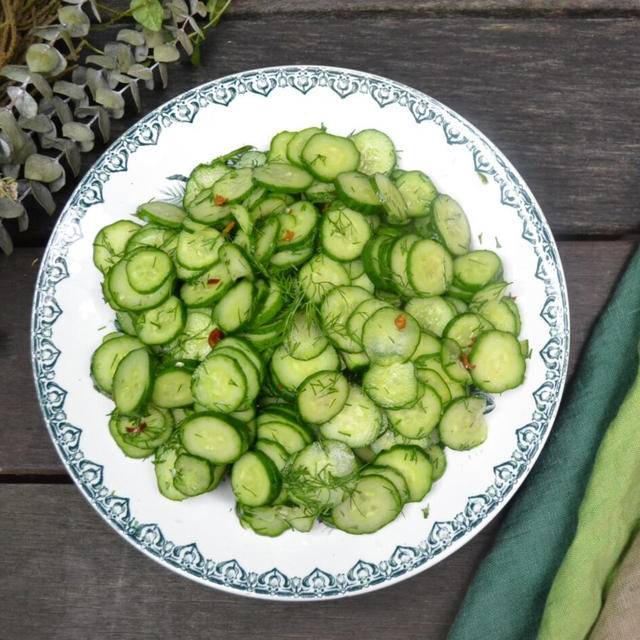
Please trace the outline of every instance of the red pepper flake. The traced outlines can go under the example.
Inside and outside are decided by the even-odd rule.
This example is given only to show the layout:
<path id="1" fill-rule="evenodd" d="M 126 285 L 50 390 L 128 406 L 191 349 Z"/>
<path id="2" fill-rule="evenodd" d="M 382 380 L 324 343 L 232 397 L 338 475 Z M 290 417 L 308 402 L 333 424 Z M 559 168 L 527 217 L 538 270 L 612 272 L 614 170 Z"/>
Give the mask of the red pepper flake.
<path id="1" fill-rule="evenodd" d="M 395 318 L 394 322 L 396 326 L 399 330 L 401 330 L 405 329 L 406 325 L 406 315 L 404 314 L 400 314 Z"/>
<path id="2" fill-rule="evenodd" d="M 221 280 L 218 278 L 211 278 L 207 280 L 207 285 L 217 285 Z"/>
<path id="3" fill-rule="evenodd" d="M 464 351 L 461 356 L 461 361 L 463 365 L 467 370 L 471 370 L 476 368 L 476 364 L 471 364 L 468 359 L 468 354 Z"/>
<path id="4" fill-rule="evenodd" d="M 323 205 L 322 210 L 323 213 L 327 211 L 329 209 L 330 205 L 330 203 L 328 202 Z"/>
<path id="5" fill-rule="evenodd" d="M 127 427 L 126 429 L 127 433 L 134 434 L 141 433 L 147 427 L 147 423 L 145 422 L 141 422 L 135 427 Z"/>
<path id="6" fill-rule="evenodd" d="M 224 338 L 224 334 L 220 329 L 216 328 L 210 332 L 208 339 L 208 344 L 212 349 Z"/>
<path id="7" fill-rule="evenodd" d="M 287 230 L 284 235 L 281 239 L 280 242 L 291 242 L 291 241 L 294 237 L 295 233 L 291 230 Z"/>
<path id="8" fill-rule="evenodd" d="M 282 384 L 278 384 L 277 386 L 279 390 L 283 390 L 284 388 Z"/>
<path id="9" fill-rule="evenodd" d="M 227 203 L 227 199 L 222 196 L 218 194 L 217 193 L 214 197 L 214 203 L 219 206 L 221 206 Z"/>
<path id="10" fill-rule="evenodd" d="M 517 296 L 511 295 L 513 294 L 508 294 L 506 297 L 511 300 L 515 302 L 517 300 Z"/>
<path id="11" fill-rule="evenodd" d="M 226 235 L 227 234 L 235 227 L 236 223 L 235 221 L 231 221 L 225 226 L 222 232 L 222 235 Z"/>

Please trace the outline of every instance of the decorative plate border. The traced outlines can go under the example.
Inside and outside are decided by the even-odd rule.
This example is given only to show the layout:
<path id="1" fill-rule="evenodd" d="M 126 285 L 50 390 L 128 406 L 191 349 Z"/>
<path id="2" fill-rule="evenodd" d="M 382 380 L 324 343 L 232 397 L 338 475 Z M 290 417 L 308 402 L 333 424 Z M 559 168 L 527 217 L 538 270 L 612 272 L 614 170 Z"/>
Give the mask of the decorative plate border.
<path id="1" fill-rule="evenodd" d="M 56 224 L 41 263 L 32 310 L 32 363 L 40 404 L 50 434 L 71 477 L 102 516 L 132 544 L 166 566 L 208 584 L 247 595 L 288 599 L 324 599 L 357 593 L 413 573 L 431 559 L 438 556 L 468 532 L 488 522 L 487 518 L 518 486 L 540 452 L 558 408 L 566 376 L 569 351 L 569 316 L 565 281 L 556 246 L 540 208 L 516 170 L 480 132 L 450 109 L 419 91 L 384 78 L 352 70 L 313 66 L 289 66 L 254 70 L 229 76 L 190 90 L 148 114 L 112 144 L 80 182 Z M 544 283 L 547 298 L 539 314 L 549 326 L 550 339 L 539 352 L 546 369 L 545 381 L 533 394 L 536 407 L 529 423 L 517 429 L 517 446 L 510 459 L 494 467 L 494 480 L 482 494 L 470 496 L 463 511 L 449 521 L 435 522 L 427 538 L 416 546 L 398 546 L 389 558 L 376 564 L 361 560 L 343 573 L 332 574 L 317 568 L 305 576 L 287 576 L 276 568 L 261 574 L 245 570 L 234 558 L 218 562 L 203 556 L 195 543 L 179 546 L 166 539 L 157 523 L 138 524 L 126 498 L 115 495 L 103 483 L 103 466 L 85 458 L 80 446 L 81 429 L 69 423 L 64 408 L 67 392 L 56 382 L 55 369 L 60 352 L 52 340 L 52 328 L 63 312 L 55 297 L 58 284 L 69 276 L 66 259 L 69 246 L 81 238 L 80 221 L 92 205 L 103 202 L 102 186 L 113 173 L 127 171 L 129 156 L 142 146 L 156 145 L 162 130 L 178 122 L 191 122 L 201 109 L 212 103 L 227 106 L 238 96 L 249 92 L 264 96 L 286 86 L 306 94 L 315 87 L 328 87 L 343 99 L 355 93 L 367 94 L 383 108 L 394 103 L 409 110 L 418 124 L 427 121 L 440 125 L 449 145 L 464 145 L 472 154 L 476 170 L 495 181 L 500 186 L 502 203 L 515 209 L 522 222 L 522 237 L 533 245 L 538 261 L 535 276 Z"/>

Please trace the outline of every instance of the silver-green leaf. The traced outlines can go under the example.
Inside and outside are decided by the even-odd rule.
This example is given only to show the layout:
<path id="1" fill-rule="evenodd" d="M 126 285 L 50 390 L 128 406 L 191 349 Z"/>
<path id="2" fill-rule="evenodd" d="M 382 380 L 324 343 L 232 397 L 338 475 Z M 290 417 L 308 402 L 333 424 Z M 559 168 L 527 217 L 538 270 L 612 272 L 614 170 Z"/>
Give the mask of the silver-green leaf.
<path id="1" fill-rule="evenodd" d="M 29 46 L 26 53 L 26 60 L 29 71 L 41 74 L 45 76 L 57 75 L 63 71 L 66 67 L 66 60 L 59 51 L 49 44 L 43 43 L 36 43 Z"/>
<path id="2" fill-rule="evenodd" d="M 68 5 L 58 8 L 58 18 L 60 22 L 71 37 L 78 38 L 86 36 L 89 32 L 90 26 L 90 22 L 89 18 L 79 6 Z"/>
<path id="3" fill-rule="evenodd" d="M 54 183 L 64 174 L 64 170 L 57 159 L 36 153 L 29 156 L 26 160 L 24 170 L 25 178 L 29 180 L 37 180 L 46 183 Z"/>
<path id="4" fill-rule="evenodd" d="M 36 200 L 49 216 L 55 212 L 56 205 L 50 191 L 43 183 L 36 181 L 30 181 L 29 184 L 32 194 Z"/>
<path id="5" fill-rule="evenodd" d="M 165 43 L 154 48 L 154 58 L 157 62 L 164 63 L 175 62 L 180 59 L 180 54 L 177 48 L 174 44 L 170 43 Z"/>
<path id="6" fill-rule="evenodd" d="M 3 195 L 0 199 L 0 219 L 15 219 L 22 215 L 25 210 L 23 205 L 19 201 Z"/>
<path id="7" fill-rule="evenodd" d="M 0 221 L 0 248 L 6 255 L 10 255 L 13 251 L 13 244 L 10 236 Z"/>

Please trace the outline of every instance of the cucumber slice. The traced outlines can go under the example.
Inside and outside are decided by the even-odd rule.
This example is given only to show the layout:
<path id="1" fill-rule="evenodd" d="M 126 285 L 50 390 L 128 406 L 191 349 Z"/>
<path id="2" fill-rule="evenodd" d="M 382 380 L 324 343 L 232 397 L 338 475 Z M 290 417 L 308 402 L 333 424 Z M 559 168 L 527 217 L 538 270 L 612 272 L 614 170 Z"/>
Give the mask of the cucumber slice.
<path id="1" fill-rule="evenodd" d="M 180 228 L 186 214 L 185 210 L 173 204 L 166 202 L 153 200 L 142 204 L 137 208 L 136 215 L 140 218 L 151 223 L 161 226 L 175 229 Z"/>
<path id="2" fill-rule="evenodd" d="M 241 457 L 248 447 L 246 433 L 241 423 L 228 416 L 223 416 L 210 412 L 208 413 L 196 413 L 185 419 L 180 426 L 179 434 L 182 445 L 190 454 L 208 461 L 213 464 L 222 465 L 234 462 Z"/>
<path id="3" fill-rule="evenodd" d="M 433 388 L 422 384 L 418 399 L 412 407 L 403 409 L 388 409 L 386 413 L 393 429 L 400 434 L 411 439 L 417 439 L 426 437 L 436 428 L 440 419 L 442 407 L 441 399 Z"/>
<path id="4" fill-rule="evenodd" d="M 409 220 L 407 205 L 402 195 L 394 183 L 383 173 L 375 173 L 372 178 L 372 183 L 375 190 L 384 210 L 386 211 L 388 224 L 401 225 L 406 224 Z"/>
<path id="5" fill-rule="evenodd" d="M 255 441 L 255 450 L 265 453 L 272 461 L 275 465 L 280 473 L 289 459 L 289 455 L 285 449 L 278 443 L 272 440 L 260 438 Z"/>
<path id="6" fill-rule="evenodd" d="M 231 486 L 238 503 L 254 507 L 269 504 L 278 496 L 281 488 L 281 476 L 273 461 L 263 452 L 255 450 L 244 453 L 233 465 L 231 475 Z"/>
<path id="7" fill-rule="evenodd" d="M 355 145 L 350 139 L 322 132 L 314 135 L 309 138 L 302 149 L 300 156 L 303 163 L 316 179 L 328 182 L 334 181 L 340 173 L 354 171 L 358 168 L 360 161 L 360 154 Z"/>
<path id="8" fill-rule="evenodd" d="M 454 340 L 463 350 L 470 350 L 480 334 L 493 328 L 493 327 L 488 321 L 478 314 L 470 312 L 467 312 L 456 316 L 448 323 L 443 333 L 444 337 Z"/>
<path id="9" fill-rule="evenodd" d="M 346 285 L 350 284 L 350 279 L 346 270 L 340 263 L 323 254 L 317 254 L 310 259 L 299 271 L 298 282 L 301 289 L 307 299 L 315 303 L 320 303 L 325 295 L 335 286 Z"/>
<path id="10" fill-rule="evenodd" d="M 323 216 L 321 227 L 321 241 L 324 252 L 332 258 L 341 262 L 354 260 L 362 254 L 364 247 L 370 238 L 372 233 L 371 227 L 367 219 L 363 214 L 353 210 L 341 203 L 334 202 Z"/>
<path id="11" fill-rule="evenodd" d="M 172 366 L 157 373 L 153 382 L 153 387 L 151 397 L 153 404 L 159 407 L 168 408 L 173 408 L 186 407 L 193 404 L 193 398 L 191 392 L 191 371 L 184 367 Z"/>
<path id="12" fill-rule="evenodd" d="M 313 241 L 317 224 L 318 214 L 314 205 L 305 201 L 300 201 L 293 204 L 287 209 L 286 213 L 282 213 L 277 216 L 279 224 L 279 232 L 277 236 L 277 244 L 278 248 L 293 249 L 299 247 Z"/>
<path id="13" fill-rule="evenodd" d="M 299 388 L 297 399 L 297 404 L 300 415 L 304 421 L 313 424 L 321 424 L 334 418 L 345 406 L 349 393 L 349 383 L 342 373 L 335 371 L 320 371 L 306 378 Z"/>
<path id="14" fill-rule="evenodd" d="M 291 501 L 315 513 L 321 513 L 334 506 L 341 503 L 354 487 L 358 466 L 355 456 L 348 446 L 340 442 L 329 440 L 321 442 L 315 442 L 307 446 L 290 459 L 283 471 L 284 487 Z"/>
<path id="15" fill-rule="evenodd" d="M 413 405 L 418 398 L 419 392 L 418 381 L 415 376 L 414 366 L 412 362 L 396 362 L 389 364 L 374 363 L 364 375 L 362 382 L 364 391 L 379 407 L 390 409 L 397 409 Z"/>
<path id="16" fill-rule="evenodd" d="M 513 334 L 496 330 L 490 330 L 479 336 L 469 354 L 468 359 L 471 369 L 471 375 L 474 383 L 478 388 L 490 393 L 499 393 L 519 386 L 524 380 L 526 365 L 520 349 L 520 345 L 517 339 Z"/>
<path id="17" fill-rule="evenodd" d="M 122 415 L 136 415 L 138 411 L 144 404 L 150 392 L 152 379 L 152 368 L 150 356 L 146 348 L 132 350 L 119 363 L 113 379 L 113 396 L 117 411 Z"/>
<path id="18" fill-rule="evenodd" d="M 441 478 L 446 469 L 446 458 L 442 447 L 435 445 L 430 445 L 427 450 L 427 454 L 432 465 L 433 470 L 432 477 L 432 481 L 435 482 Z"/>
<path id="19" fill-rule="evenodd" d="M 351 286 L 338 286 L 324 296 L 320 309 L 320 315 L 322 323 L 322 328 L 327 338 L 339 349 L 343 352 L 357 353 L 362 351 L 361 345 L 348 333 L 347 324 L 352 310 L 365 300 L 369 300 L 371 296 L 369 292 L 359 287 Z"/>
<path id="20" fill-rule="evenodd" d="M 303 312 L 298 312 L 294 317 L 289 327 L 287 334 L 284 339 L 283 345 L 289 355 L 299 360 L 308 360 L 318 356 L 328 346 L 328 339 L 323 333 L 318 323 L 309 316 Z"/>
<path id="21" fill-rule="evenodd" d="M 390 174 L 394 168 L 396 163 L 396 155 L 394 145 L 391 139 L 383 132 L 373 129 L 367 129 L 350 136 L 360 154 L 360 162 L 357 170 L 368 175 L 372 175 L 377 173 Z"/>
<path id="22" fill-rule="evenodd" d="M 456 315 L 455 308 L 446 300 L 438 295 L 424 298 L 411 298 L 405 306 L 405 311 L 411 315 L 418 323 L 423 331 L 434 334 L 441 337 L 448 324 Z"/>
<path id="23" fill-rule="evenodd" d="M 478 311 L 495 329 L 511 333 L 517 336 L 519 331 L 518 320 L 512 310 L 512 307 L 507 303 L 507 299 L 503 299 L 495 301 L 487 301 L 481 305 Z"/>
<path id="24" fill-rule="evenodd" d="M 254 288 L 253 283 L 248 280 L 242 280 L 236 284 L 219 300 L 214 309 L 213 314 L 213 320 L 221 329 L 225 333 L 230 333 L 239 329 L 248 324 L 253 314 L 253 302 Z"/>
<path id="25" fill-rule="evenodd" d="M 258 425 L 257 430 L 257 435 L 258 439 L 263 439 L 272 440 L 280 445 L 286 451 L 289 456 L 301 450 L 306 446 L 312 442 L 312 436 L 308 430 L 301 425 L 274 417 L 272 422 L 266 422 Z"/>
<path id="26" fill-rule="evenodd" d="M 396 470 L 391 467 L 373 464 L 373 465 L 366 466 L 360 470 L 360 476 L 376 475 L 384 477 L 392 482 L 400 496 L 402 503 L 407 503 L 410 499 L 410 495 L 408 486 L 403 476 Z"/>
<path id="27" fill-rule="evenodd" d="M 433 240 L 423 239 L 416 242 L 411 246 L 407 261 L 407 273 L 411 287 L 421 295 L 426 296 L 433 296 L 440 295 L 446 291 L 453 279 L 453 261 L 447 250 L 441 245 Z"/>
<path id="28" fill-rule="evenodd" d="M 416 445 L 395 445 L 388 449 L 383 451 L 376 456 L 373 464 L 389 466 L 398 471 L 404 478 L 408 486 L 411 502 L 418 502 L 422 500 L 431 488 L 432 480 L 432 466 L 426 453 Z"/>
<path id="29" fill-rule="evenodd" d="M 272 138 L 267 156 L 267 163 L 282 162 L 288 162 L 287 153 L 287 145 L 296 133 L 285 130 L 277 134 Z"/>
<path id="30" fill-rule="evenodd" d="M 176 460 L 183 450 L 177 438 L 172 437 L 168 442 L 157 449 L 155 453 L 154 462 L 154 468 L 158 490 L 162 495 L 171 500 L 177 501 L 181 501 L 189 497 L 175 488 L 173 480 L 176 474 L 175 467 Z"/>
<path id="31" fill-rule="evenodd" d="M 373 442 L 381 432 L 383 425 L 382 413 L 378 407 L 363 391 L 359 386 L 351 384 L 346 402 L 341 410 L 332 418 L 320 426 L 320 432 L 323 438 L 340 441 L 353 448 L 366 446 Z"/>
<path id="32" fill-rule="evenodd" d="M 195 496 L 209 491 L 213 480 L 213 470 L 211 464 L 205 460 L 194 456 L 182 453 L 177 456 L 174 462 L 174 471 L 173 484 L 175 489 L 186 496 Z"/>
<path id="33" fill-rule="evenodd" d="M 411 284 L 409 272 L 409 258 L 412 247 L 421 240 L 418 235 L 412 234 L 408 234 L 398 238 L 392 245 L 387 245 L 387 252 L 383 253 L 381 257 L 382 274 L 386 282 L 393 282 L 393 288 L 401 295 L 408 297 L 413 297 L 418 295 L 416 291 Z"/>
<path id="34" fill-rule="evenodd" d="M 290 164 L 282 163 L 268 163 L 253 170 L 254 179 L 259 185 L 264 187 L 270 191 L 286 193 L 295 193 L 306 190 L 313 183 L 313 178 L 311 174 L 304 169 Z"/>
<path id="35" fill-rule="evenodd" d="M 140 248 L 128 254 L 126 261 L 126 273 L 129 283 L 133 289 L 142 294 L 150 293 L 159 289 L 167 279 L 174 276 L 175 269 L 170 257 L 164 251 L 153 248 Z"/>
<path id="36" fill-rule="evenodd" d="M 477 250 L 458 257 L 454 260 L 454 280 L 461 287 L 475 292 L 501 277 L 502 271 L 502 263 L 499 257 L 494 252 L 486 250 Z"/>
<path id="37" fill-rule="evenodd" d="M 416 361 L 420 356 L 427 355 L 433 355 L 441 353 L 441 341 L 433 334 L 421 331 L 420 340 L 416 349 L 411 357 L 411 361 Z"/>
<path id="38" fill-rule="evenodd" d="M 365 475 L 359 479 L 352 494 L 339 505 L 333 508 L 331 512 L 331 520 L 336 527 L 348 533 L 355 534 L 365 534 L 377 531 L 395 519 L 402 509 L 402 500 L 394 484 L 387 478 L 380 475 Z"/>
<path id="39" fill-rule="evenodd" d="M 229 204 L 237 202 L 247 197 L 253 188 L 253 169 L 249 167 L 232 169 L 215 182 L 211 189 L 214 194 L 214 199 L 223 204 Z"/>
<path id="40" fill-rule="evenodd" d="M 106 285 L 115 303 L 120 309 L 130 311 L 141 311 L 152 308 L 157 306 L 166 300 L 172 292 L 174 279 L 169 276 L 158 289 L 147 294 L 139 293 L 131 286 L 127 277 L 127 258 L 125 257 L 112 268 L 107 275 Z"/>
<path id="41" fill-rule="evenodd" d="M 440 440 L 444 445 L 456 450 L 467 450 L 480 445 L 487 439 L 488 427 L 483 415 L 486 404 L 485 399 L 475 396 L 469 396 L 455 399 L 446 407 L 439 425 Z"/>
<path id="42" fill-rule="evenodd" d="M 470 227 L 466 216 L 459 204 L 452 198 L 444 194 L 440 194 L 432 201 L 432 217 L 433 227 L 450 253 L 456 256 L 464 255 L 469 252 L 471 237 Z"/>
<path id="43" fill-rule="evenodd" d="M 168 411 L 149 405 L 144 416 L 138 417 L 123 416 L 114 411 L 109 422 L 109 430 L 116 443 L 128 457 L 137 458 L 145 458 L 153 454 L 156 449 L 169 440 L 174 424 L 171 414 Z"/>
<path id="44" fill-rule="evenodd" d="M 209 307 L 215 302 L 225 295 L 231 287 L 233 283 L 230 273 L 224 262 L 218 261 L 202 274 L 196 278 L 183 284 L 180 288 L 180 297 L 187 308 L 194 308 Z"/>
<path id="45" fill-rule="evenodd" d="M 224 242 L 224 239 L 219 231 L 212 227 L 204 227 L 197 231 L 184 230 L 180 232 L 176 252 L 176 258 L 183 267 L 193 270 L 202 270 L 208 268 L 219 260 L 219 251 Z"/>
<path id="46" fill-rule="evenodd" d="M 155 308 L 144 311 L 139 314 L 135 321 L 136 332 L 140 340 L 147 345 L 160 345 L 169 343 L 181 333 L 185 324 L 185 311 L 181 300 L 175 296 L 171 296 L 164 302 Z"/>
<path id="47" fill-rule="evenodd" d="M 323 351 L 316 357 L 305 360 L 299 360 L 289 355 L 282 344 L 274 352 L 270 364 L 273 377 L 286 391 L 295 392 L 305 379 L 319 371 L 337 371 L 340 365 L 338 356 L 335 350 L 331 345 L 327 345 Z"/>
<path id="48" fill-rule="evenodd" d="M 120 220 L 101 229 L 96 236 L 93 243 L 93 260 L 96 267 L 105 275 L 120 259 L 124 253 L 128 243 L 132 236 L 141 230 L 141 226 L 128 220 Z"/>
<path id="49" fill-rule="evenodd" d="M 407 210 L 407 215 L 411 218 L 423 217 L 429 215 L 432 202 L 438 193 L 433 183 L 430 178 L 420 171 L 408 171 L 399 176 L 395 181 L 395 183 L 406 204 Z"/>
<path id="50" fill-rule="evenodd" d="M 118 366 L 124 357 L 133 351 L 144 347 L 143 343 L 136 338 L 129 336 L 120 336 L 104 342 L 97 348 L 92 357 L 91 364 L 91 375 L 95 384 L 99 390 L 107 394 L 111 394 L 113 385 L 113 379 Z"/>
<path id="51" fill-rule="evenodd" d="M 395 362 L 406 362 L 414 352 L 420 340 L 420 328 L 415 320 L 409 314 L 390 307 L 384 307 L 375 312 L 364 324 L 362 334 L 362 342 L 364 350 L 372 363 L 385 364 L 391 364 Z"/>
<path id="52" fill-rule="evenodd" d="M 230 413 L 239 409 L 245 398 L 247 391 L 247 384 L 245 375 L 235 360 L 227 355 L 218 355 L 214 352 L 204 360 L 195 370 L 192 377 L 191 389 L 194 400 L 208 409 L 222 413 Z"/>
<path id="53" fill-rule="evenodd" d="M 371 184 L 370 177 L 358 171 L 350 171 L 339 174 L 335 180 L 335 188 L 338 196 L 343 203 L 351 209 L 367 214 L 371 214 L 376 212 L 380 209 L 381 205 L 380 199 Z"/>
<path id="54" fill-rule="evenodd" d="M 308 140 L 317 133 L 321 133 L 323 129 L 316 127 L 310 127 L 303 130 L 296 132 L 291 138 L 287 144 L 286 156 L 288 162 L 301 167 L 304 165 L 301 155 L 302 155 L 302 151 Z"/>

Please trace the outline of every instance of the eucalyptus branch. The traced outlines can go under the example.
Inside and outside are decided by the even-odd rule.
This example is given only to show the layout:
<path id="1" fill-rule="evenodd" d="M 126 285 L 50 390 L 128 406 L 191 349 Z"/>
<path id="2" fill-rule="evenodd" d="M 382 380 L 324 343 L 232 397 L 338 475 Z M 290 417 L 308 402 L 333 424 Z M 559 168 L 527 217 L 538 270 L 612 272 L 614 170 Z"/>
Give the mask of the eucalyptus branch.
<path id="1" fill-rule="evenodd" d="M 105 144 L 111 136 L 111 120 L 123 117 L 131 101 L 139 112 L 142 108 L 140 92 L 142 86 L 152 90 L 159 83 L 165 88 L 167 80 L 167 65 L 189 55 L 194 64 L 199 63 L 199 48 L 207 30 L 216 25 L 232 0 L 130 0 L 128 10 L 119 11 L 98 0 L 51 0 L 47 4 L 46 21 L 35 23 L 29 34 L 31 44 L 18 56 L 0 69 L 0 75 L 7 79 L 6 102 L 0 109 L 0 251 L 12 253 L 12 240 L 2 221 L 16 219 L 19 232 L 25 230 L 29 222 L 26 207 L 29 198 L 35 199 L 49 215 L 55 212 L 53 194 L 64 186 L 69 169 L 75 175 L 79 174 L 81 154 L 94 148 L 97 134 Z M 115 40 L 100 48 L 89 40 L 89 35 L 114 24 L 122 24 Z M 4 52 L 4 42 L 11 39 L 2 37 L 0 60 L 7 60 L 15 48 L 14 38 Z M 15 24 L 15 16 L 8 15 L 6 24 Z M 30 9 L 35 0 L 25 0 L 24 6 Z M 109 19 L 102 22 L 101 12 L 108 14 Z"/>

